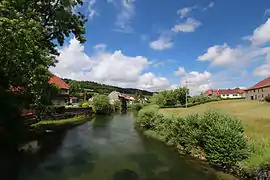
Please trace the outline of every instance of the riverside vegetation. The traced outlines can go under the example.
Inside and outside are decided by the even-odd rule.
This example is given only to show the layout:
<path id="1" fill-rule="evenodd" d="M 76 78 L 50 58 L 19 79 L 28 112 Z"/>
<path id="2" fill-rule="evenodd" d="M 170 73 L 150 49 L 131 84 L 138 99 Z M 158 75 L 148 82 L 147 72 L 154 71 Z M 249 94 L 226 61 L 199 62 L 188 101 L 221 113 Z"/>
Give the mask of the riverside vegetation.
<path id="1" fill-rule="evenodd" d="M 268 117 L 268 109 L 270 104 L 244 100 L 237 100 L 233 101 L 225 101 L 213 102 L 189 108 L 158 109 L 158 105 L 152 105 L 141 110 L 138 114 L 136 121 L 136 126 L 144 131 L 146 135 L 159 139 L 166 143 L 175 147 L 179 152 L 197 157 L 208 162 L 214 166 L 233 173 L 240 177 L 249 179 L 260 178 L 269 178 L 269 140 Z"/>

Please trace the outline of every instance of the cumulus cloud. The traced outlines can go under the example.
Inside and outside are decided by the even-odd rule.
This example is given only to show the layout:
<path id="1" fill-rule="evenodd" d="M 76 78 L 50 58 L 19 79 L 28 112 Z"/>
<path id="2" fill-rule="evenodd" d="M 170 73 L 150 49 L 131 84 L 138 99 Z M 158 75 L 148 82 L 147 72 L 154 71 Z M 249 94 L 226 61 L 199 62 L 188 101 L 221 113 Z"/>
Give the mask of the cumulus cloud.
<path id="1" fill-rule="evenodd" d="M 177 76 L 180 76 L 184 74 L 185 74 L 185 71 L 184 67 L 179 67 L 177 71 L 176 71 L 173 73 Z"/>
<path id="2" fill-rule="evenodd" d="M 173 45 L 173 43 L 170 37 L 160 36 L 157 40 L 150 42 L 149 45 L 152 49 L 162 51 L 160 50 L 170 49 Z"/>
<path id="3" fill-rule="evenodd" d="M 196 71 L 193 71 L 185 73 L 185 76 L 180 79 L 180 82 L 181 86 L 187 86 L 190 90 L 190 92 L 192 95 L 200 93 L 210 88 L 212 84 L 211 83 L 211 78 L 212 74 L 210 72 L 206 71 L 205 71 L 201 73 Z"/>
<path id="4" fill-rule="evenodd" d="M 198 56 L 198 60 L 201 61 L 208 61 L 210 62 L 212 66 L 224 66 L 237 67 L 237 66 L 241 67 L 246 66 L 250 64 L 255 61 L 264 59 L 268 52 L 270 52 L 270 48 L 266 47 L 262 48 L 256 47 L 251 46 L 245 47 L 238 46 L 234 48 L 231 47 L 225 43 L 226 44 L 220 45 L 216 45 L 209 47 L 206 53 L 200 56 Z"/>
<path id="5" fill-rule="evenodd" d="M 266 43 L 270 42 L 270 17 L 266 22 L 254 30 L 252 36 L 249 37 L 250 41 L 252 41 L 252 44 L 257 45 L 262 45 Z"/>
<path id="6" fill-rule="evenodd" d="M 120 12 L 117 16 L 117 19 L 115 23 L 116 27 L 116 31 L 127 33 L 132 33 L 133 31 L 133 29 L 131 25 L 131 21 L 135 15 L 135 6 L 134 4 L 135 0 L 121 0 L 121 3 L 120 8 L 121 8 Z"/>
<path id="7" fill-rule="evenodd" d="M 59 50 L 60 56 L 56 59 L 60 62 L 56 64 L 56 67 L 51 67 L 50 70 L 57 75 L 64 78 L 69 78 L 77 80 L 88 80 L 106 84 L 114 85 L 124 87 L 140 88 L 148 90 L 152 90 L 156 88 L 168 88 L 170 85 L 169 81 L 164 77 L 157 77 L 152 73 L 141 73 L 148 67 L 149 63 L 148 58 L 141 56 L 127 56 L 120 51 L 116 51 L 112 53 L 104 51 L 97 51 L 95 55 L 89 56 L 84 53 L 84 46 L 79 43 L 76 39 L 71 39 L 70 44 L 66 46 Z"/>
<path id="8" fill-rule="evenodd" d="M 202 23 L 193 18 L 187 18 L 185 22 L 176 24 L 171 30 L 176 33 L 179 32 L 194 32 Z"/>
<path id="9" fill-rule="evenodd" d="M 206 53 L 201 56 L 198 57 L 198 60 L 201 61 L 210 61 L 212 65 L 217 66 L 229 65 L 233 62 L 237 61 L 238 57 L 242 55 L 240 51 L 236 49 L 234 49 L 230 47 L 226 44 L 222 45 L 216 45 L 209 48 L 208 49 Z"/>
<path id="10" fill-rule="evenodd" d="M 153 73 L 149 72 L 150 73 L 146 73 L 139 77 L 138 88 L 143 89 L 147 89 L 153 91 L 158 91 L 162 90 L 167 89 L 170 87 L 170 83 L 168 79 L 164 77 L 156 77 Z"/>

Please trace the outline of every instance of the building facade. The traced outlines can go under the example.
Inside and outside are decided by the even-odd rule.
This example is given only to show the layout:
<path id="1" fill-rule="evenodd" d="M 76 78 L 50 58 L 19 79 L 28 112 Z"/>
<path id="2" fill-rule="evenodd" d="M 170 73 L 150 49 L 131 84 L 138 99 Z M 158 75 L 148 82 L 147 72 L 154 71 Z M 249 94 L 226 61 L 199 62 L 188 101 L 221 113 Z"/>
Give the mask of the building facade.
<path id="1" fill-rule="evenodd" d="M 259 82 L 253 86 L 245 90 L 246 94 L 246 99 L 251 100 L 263 100 L 266 96 L 270 96 L 270 77 L 267 77 L 267 78 Z"/>
<path id="2" fill-rule="evenodd" d="M 54 97 L 52 97 L 52 104 L 55 105 L 59 105 L 63 106 L 67 104 L 69 101 L 69 89 L 70 89 L 69 85 L 65 83 L 62 79 L 52 74 L 50 77 L 50 78 L 48 82 L 50 84 L 54 84 L 58 86 L 59 87 L 59 91 L 57 95 Z"/>
<path id="3" fill-rule="evenodd" d="M 212 89 L 208 90 L 204 93 L 204 94 L 209 97 L 217 98 L 218 97 L 226 99 L 228 98 L 229 99 L 235 99 L 244 98 L 245 96 L 245 91 L 241 89 L 217 89 L 211 90 Z"/>

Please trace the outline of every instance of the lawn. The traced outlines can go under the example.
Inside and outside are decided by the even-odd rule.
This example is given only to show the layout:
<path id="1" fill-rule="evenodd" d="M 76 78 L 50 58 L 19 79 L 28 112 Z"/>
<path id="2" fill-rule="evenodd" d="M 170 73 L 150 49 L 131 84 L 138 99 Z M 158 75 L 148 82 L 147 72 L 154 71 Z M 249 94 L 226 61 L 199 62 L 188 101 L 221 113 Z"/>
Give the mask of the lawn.
<path id="1" fill-rule="evenodd" d="M 184 108 L 174 108 L 160 109 L 161 112 L 168 112 L 182 116 L 192 113 L 202 113 L 209 109 L 215 109 L 224 113 L 235 117 L 242 121 L 245 129 L 245 133 L 249 138 L 249 140 L 253 147 L 254 151 L 249 159 L 244 161 L 243 165 L 246 170 L 250 170 L 263 164 L 270 163 L 270 103 L 262 103 L 257 101 L 241 100 L 229 100 L 225 101 L 212 102 L 192 107 L 186 109 Z"/>

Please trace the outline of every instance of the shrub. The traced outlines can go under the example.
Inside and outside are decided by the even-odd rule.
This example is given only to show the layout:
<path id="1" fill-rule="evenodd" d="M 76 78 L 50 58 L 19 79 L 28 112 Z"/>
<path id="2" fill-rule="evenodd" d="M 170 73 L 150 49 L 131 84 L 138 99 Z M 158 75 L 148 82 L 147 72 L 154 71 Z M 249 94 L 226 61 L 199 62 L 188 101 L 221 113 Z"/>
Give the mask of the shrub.
<path id="1" fill-rule="evenodd" d="M 248 157 L 248 145 L 243 133 L 244 131 L 243 127 L 240 121 L 236 119 L 222 114 L 211 110 L 204 113 L 200 120 L 201 124 L 200 128 L 203 133 L 202 136 L 202 147 L 206 153 L 206 157 L 211 164 L 224 168 L 230 168 L 240 161 Z"/>
<path id="2" fill-rule="evenodd" d="M 270 102 L 270 96 L 267 96 L 264 98 L 266 102 Z"/>
<path id="3" fill-rule="evenodd" d="M 158 121 L 159 118 L 162 118 L 162 115 L 159 114 L 156 106 L 149 106 L 145 108 L 144 108 L 138 112 L 138 114 L 135 124 L 139 127 L 146 130 L 151 130 L 155 128 L 156 122 L 154 121 Z"/>
<path id="4" fill-rule="evenodd" d="M 118 100 L 117 100 L 113 102 L 112 106 L 112 110 L 115 112 L 119 111 L 121 108 L 121 102 Z"/>
<path id="5" fill-rule="evenodd" d="M 47 106 L 43 107 L 40 109 L 39 110 L 39 118 L 43 120 L 44 119 L 48 119 L 53 118 L 51 117 L 55 114 L 60 114 L 65 113 L 65 106 L 59 106 L 55 105 L 57 106 Z"/>
<path id="6" fill-rule="evenodd" d="M 85 102 L 81 104 L 82 109 L 83 108 L 86 108 L 90 106 L 91 105 L 87 102 Z"/>
<path id="7" fill-rule="evenodd" d="M 185 153 L 190 153 L 193 155 L 205 156 L 209 163 L 216 166 L 224 168 L 230 168 L 234 166 L 243 159 L 247 158 L 249 154 L 247 141 L 244 137 L 242 123 L 236 119 L 211 110 L 206 112 L 202 115 L 194 114 L 184 117 L 176 117 L 158 113 L 157 107 L 149 106 L 139 111 L 136 124 L 144 129 L 153 131 L 167 143 L 176 147 Z"/>
<path id="8" fill-rule="evenodd" d="M 128 107 L 130 109 L 138 111 L 142 109 L 143 107 L 143 105 L 139 103 L 135 103 L 133 104 L 129 104 Z"/>
<path id="9" fill-rule="evenodd" d="M 93 98 L 92 103 L 91 103 L 93 107 L 94 112 L 98 114 L 108 114 L 112 112 L 112 106 L 109 102 L 109 100 L 108 96 L 104 95 L 95 95 Z"/>

